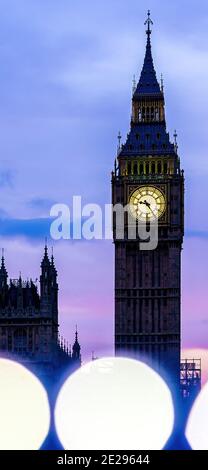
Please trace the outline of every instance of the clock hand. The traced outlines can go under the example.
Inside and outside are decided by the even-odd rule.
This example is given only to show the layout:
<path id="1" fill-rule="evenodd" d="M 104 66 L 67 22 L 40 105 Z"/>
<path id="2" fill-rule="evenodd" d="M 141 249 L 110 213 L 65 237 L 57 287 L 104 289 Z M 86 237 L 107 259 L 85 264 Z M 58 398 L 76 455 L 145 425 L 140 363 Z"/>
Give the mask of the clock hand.
<path id="1" fill-rule="evenodd" d="M 150 207 L 150 203 L 148 201 L 144 200 L 145 201 L 141 201 L 138 203 L 146 205 L 149 209 Z"/>
<path id="2" fill-rule="evenodd" d="M 157 218 L 156 214 L 154 212 L 151 207 L 149 207 L 155 219 L 156 218 Z"/>
<path id="3" fill-rule="evenodd" d="M 145 201 L 140 201 L 140 204 L 144 204 L 149 208 L 152 213 L 154 217 L 155 218 L 156 218 L 156 214 L 154 212 L 151 207 L 151 205 L 148 201 L 144 200 Z"/>

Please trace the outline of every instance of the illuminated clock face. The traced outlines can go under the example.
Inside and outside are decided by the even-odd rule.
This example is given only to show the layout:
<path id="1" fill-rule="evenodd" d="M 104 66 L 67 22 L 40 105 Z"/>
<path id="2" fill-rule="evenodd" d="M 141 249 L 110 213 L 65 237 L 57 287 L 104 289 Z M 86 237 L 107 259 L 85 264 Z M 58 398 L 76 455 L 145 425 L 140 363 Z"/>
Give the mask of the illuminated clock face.
<path id="1" fill-rule="evenodd" d="M 133 216 L 134 217 L 142 221 L 148 221 L 160 218 L 164 214 L 166 207 L 165 197 L 163 193 L 158 188 L 151 186 L 142 186 L 135 190 L 131 195 L 129 199 L 130 211 Z"/>

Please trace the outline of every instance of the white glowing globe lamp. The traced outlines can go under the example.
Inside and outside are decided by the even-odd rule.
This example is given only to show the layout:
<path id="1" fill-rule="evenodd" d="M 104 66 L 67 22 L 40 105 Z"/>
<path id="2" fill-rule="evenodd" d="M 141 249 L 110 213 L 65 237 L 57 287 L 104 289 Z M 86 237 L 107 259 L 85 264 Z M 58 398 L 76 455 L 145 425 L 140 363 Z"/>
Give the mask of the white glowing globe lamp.
<path id="1" fill-rule="evenodd" d="M 174 413 L 171 394 L 167 386 L 160 376 L 145 364 L 131 359 L 123 358 L 103 358 L 89 363 L 82 367 L 66 380 L 58 396 L 55 408 L 55 422 L 58 435 L 64 449 L 83 450 L 100 450 L 159 449 L 163 448 L 172 431 L 174 419 Z"/>
<path id="2" fill-rule="evenodd" d="M 185 433 L 188 441 L 193 450 L 208 450 L 208 381 L 202 389 L 195 401 L 190 413 L 187 424 Z"/>
<path id="3" fill-rule="evenodd" d="M 28 370 L 19 363 L 4 359 L 0 359 L 0 450 L 35 450 L 39 449 L 48 433 L 50 422 L 50 410 L 46 391 L 38 379 Z"/>

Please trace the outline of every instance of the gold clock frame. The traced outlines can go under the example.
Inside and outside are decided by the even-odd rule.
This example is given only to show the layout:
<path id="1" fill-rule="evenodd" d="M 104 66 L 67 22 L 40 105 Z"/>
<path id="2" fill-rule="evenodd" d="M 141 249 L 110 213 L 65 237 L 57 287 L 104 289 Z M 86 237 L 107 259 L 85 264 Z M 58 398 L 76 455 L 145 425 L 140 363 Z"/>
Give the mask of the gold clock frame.
<path id="1" fill-rule="evenodd" d="M 142 188 L 153 187 L 160 191 L 163 194 L 166 206 L 163 214 L 157 219 L 159 225 L 167 225 L 168 221 L 168 189 L 166 184 L 156 184 L 148 181 L 146 184 L 139 184 L 129 185 L 127 191 L 127 199 L 128 203 L 133 193 L 137 190 Z M 137 218 L 138 222 L 141 222 L 141 220 Z M 133 219 L 133 214 L 132 217 Z"/>

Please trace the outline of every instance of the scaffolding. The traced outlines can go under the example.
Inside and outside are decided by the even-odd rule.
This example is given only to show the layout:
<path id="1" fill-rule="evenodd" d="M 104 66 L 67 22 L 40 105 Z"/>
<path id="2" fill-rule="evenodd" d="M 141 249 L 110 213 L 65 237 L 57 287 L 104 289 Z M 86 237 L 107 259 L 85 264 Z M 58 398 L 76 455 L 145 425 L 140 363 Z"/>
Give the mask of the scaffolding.
<path id="1" fill-rule="evenodd" d="M 180 369 L 180 378 L 181 392 L 183 399 L 194 399 L 199 392 L 201 388 L 201 359 L 183 359 L 181 360 Z"/>

